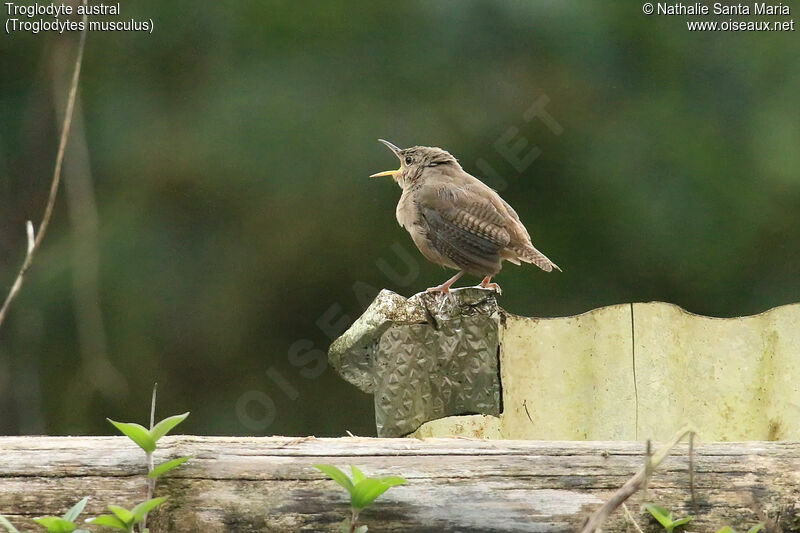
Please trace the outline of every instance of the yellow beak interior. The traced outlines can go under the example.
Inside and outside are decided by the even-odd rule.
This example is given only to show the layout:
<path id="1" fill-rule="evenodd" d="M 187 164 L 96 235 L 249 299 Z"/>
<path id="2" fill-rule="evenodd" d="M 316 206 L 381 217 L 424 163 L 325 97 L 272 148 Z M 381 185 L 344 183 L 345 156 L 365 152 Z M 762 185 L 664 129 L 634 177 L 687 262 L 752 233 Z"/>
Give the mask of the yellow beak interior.
<path id="1" fill-rule="evenodd" d="M 385 171 L 373 174 L 369 177 L 373 178 L 377 177 L 390 176 L 394 177 L 397 173 L 399 173 L 401 169 L 399 169 L 395 170 Z"/>

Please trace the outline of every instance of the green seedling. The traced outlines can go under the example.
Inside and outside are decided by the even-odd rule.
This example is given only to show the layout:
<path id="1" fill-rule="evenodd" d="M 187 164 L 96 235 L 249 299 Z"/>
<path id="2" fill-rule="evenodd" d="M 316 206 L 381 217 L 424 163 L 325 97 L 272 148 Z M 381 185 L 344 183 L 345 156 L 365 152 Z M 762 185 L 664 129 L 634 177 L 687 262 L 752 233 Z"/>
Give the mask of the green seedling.
<path id="1" fill-rule="evenodd" d="M 77 503 L 61 517 L 52 516 L 48 516 L 32 519 L 42 526 L 50 533 L 90 533 L 84 529 L 79 529 L 75 522 L 78 516 L 83 510 L 89 498 L 85 497 Z M 17 531 L 14 529 L 8 531 Z"/>
<path id="2" fill-rule="evenodd" d="M 645 507 L 649 512 L 665 529 L 666 533 L 672 533 L 674 529 L 690 522 L 693 518 L 692 516 L 679 519 L 674 519 L 673 514 L 664 508 L 653 504 L 646 504 Z"/>
<path id="3" fill-rule="evenodd" d="M 365 533 L 369 530 L 366 525 L 357 526 L 359 513 L 373 503 L 375 499 L 394 486 L 405 484 L 406 480 L 396 476 L 392 476 L 377 478 L 366 477 L 357 467 L 351 465 L 352 479 L 340 469 L 330 464 L 315 464 L 313 466 L 328 476 L 348 491 L 350 495 L 351 515 L 340 527 L 340 531 L 344 533 Z"/>
<path id="4" fill-rule="evenodd" d="M 159 422 L 149 429 L 135 423 L 127 423 L 119 422 L 109 419 L 107 420 L 121 432 L 135 442 L 141 449 L 147 453 L 155 452 L 158 440 L 187 418 L 191 413 L 187 412 L 182 414 L 169 417 Z"/>
<path id="5" fill-rule="evenodd" d="M 150 465 L 151 459 L 151 455 L 156 449 L 158 440 L 187 418 L 191 413 L 187 412 L 182 414 L 169 417 L 161 421 L 149 430 L 138 424 L 134 423 L 124 423 L 115 421 L 108 419 L 113 425 L 137 444 L 148 455 L 148 477 L 155 479 L 166 473 L 189 460 L 193 456 L 185 456 L 163 463 L 157 467 Z"/>
<path id="6" fill-rule="evenodd" d="M 134 526 L 139 523 L 139 533 L 147 533 L 149 530 L 141 525 L 148 512 L 152 511 L 166 501 L 168 497 L 162 497 L 147 500 L 137 505 L 133 508 L 129 510 L 120 506 L 109 505 L 108 508 L 111 514 L 105 514 L 85 521 L 90 524 L 102 526 L 131 533 L 134 532 Z"/>
<path id="7" fill-rule="evenodd" d="M 184 463 L 194 456 L 184 456 L 161 464 L 148 472 L 148 477 L 152 479 L 156 479 L 164 474 L 169 471 Z"/>
<path id="8" fill-rule="evenodd" d="M 149 429 L 137 423 L 124 423 L 106 419 L 121 432 L 139 446 L 145 453 L 148 473 L 147 486 L 147 501 L 154 501 L 152 498 L 154 494 L 157 479 L 163 475 L 189 460 L 192 456 L 186 456 L 171 460 L 156 466 L 153 459 L 153 454 L 156 450 L 158 441 L 188 417 L 190 412 L 168 417 L 155 424 L 156 389 L 154 385 L 152 397 Z M 139 531 L 146 531 L 147 511 L 145 511 L 140 520 Z"/>
<path id="9" fill-rule="evenodd" d="M 748 529 L 747 533 L 758 533 L 765 527 L 765 523 L 760 523 Z M 715 533 L 737 533 L 737 531 L 729 526 L 725 526 Z"/>

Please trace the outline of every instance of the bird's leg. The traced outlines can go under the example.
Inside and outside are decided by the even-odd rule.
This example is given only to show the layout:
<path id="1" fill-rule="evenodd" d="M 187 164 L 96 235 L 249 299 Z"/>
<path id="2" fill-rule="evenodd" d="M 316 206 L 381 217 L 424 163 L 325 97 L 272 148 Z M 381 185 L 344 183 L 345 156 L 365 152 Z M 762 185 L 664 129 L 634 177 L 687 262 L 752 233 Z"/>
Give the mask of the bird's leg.
<path id="1" fill-rule="evenodd" d="M 428 288 L 426 292 L 440 292 L 446 294 L 450 293 L 450 287 L 463 275 L 463 271 L 460 271 L 452 277 L 441 285 L 434 287 Z"/>
<path id="2" fill-rule="evenodd" d="M 490 282 L 492 276 L 486 276 L 480 284 L 479 286 L 482 288 L 495 290 L 498 294 L 502 293 L 500 286 L 496 283 Z"/>

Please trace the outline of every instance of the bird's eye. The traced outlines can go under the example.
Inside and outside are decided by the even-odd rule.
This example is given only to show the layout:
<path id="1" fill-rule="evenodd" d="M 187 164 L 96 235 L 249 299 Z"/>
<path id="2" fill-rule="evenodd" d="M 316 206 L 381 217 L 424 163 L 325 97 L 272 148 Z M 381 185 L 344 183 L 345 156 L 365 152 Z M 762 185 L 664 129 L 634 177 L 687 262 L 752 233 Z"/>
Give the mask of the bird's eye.
<path id="1" fill-rule="evenodd" d="M 408 165 L 412 164 L 413 160 L 412 157 L 408 156 L 405 158 L 405 162 L 407 166 Z"/>

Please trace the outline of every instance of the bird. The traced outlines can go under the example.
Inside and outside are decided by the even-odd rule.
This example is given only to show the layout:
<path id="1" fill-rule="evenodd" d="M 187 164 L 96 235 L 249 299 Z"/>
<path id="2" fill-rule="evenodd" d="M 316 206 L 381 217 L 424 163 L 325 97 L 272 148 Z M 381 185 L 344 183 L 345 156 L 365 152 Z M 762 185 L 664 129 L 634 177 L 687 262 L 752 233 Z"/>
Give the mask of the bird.
<path id="1" fill-rule="evenodd" d="M 497 192 L 464 170 L 454 156 L 439 147 L 416 146 L 402 149 L 388 141 L 378 139 L 400 159 L 400 169 L 373 173 L 370 178 L 391 176 L 403 191 L 396 209 L 396 220 L 409 234 L 422 255 L 435 264 L 457 270 L 455 275 L 440 285 L 428 288 L 427 292 L 449 293 L 451 287 L 464 273 L 483 278 L 479 287 L 500 292 L 500 286 L 490 280 L 500 272 L 504 260 L 515 264 L 530 263 L 547 272 L 561 269 L 547 257 L 533 246 L 528 232 L 515 211 Z"/>

